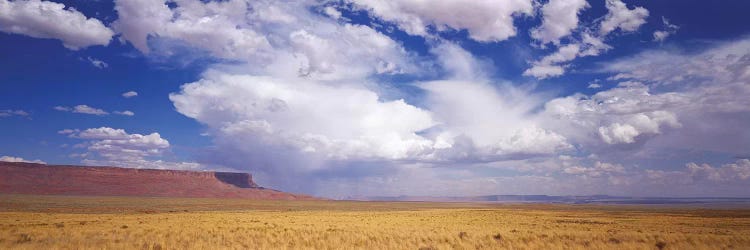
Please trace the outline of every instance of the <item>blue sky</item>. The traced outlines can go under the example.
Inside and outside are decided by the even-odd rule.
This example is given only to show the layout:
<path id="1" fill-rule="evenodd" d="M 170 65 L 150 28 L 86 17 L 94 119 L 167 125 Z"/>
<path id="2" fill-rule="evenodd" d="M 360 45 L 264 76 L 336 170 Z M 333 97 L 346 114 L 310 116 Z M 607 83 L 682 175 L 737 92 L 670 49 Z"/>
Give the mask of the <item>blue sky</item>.
<path id="1" fill-rule="evenodd" d="M 336 198 L 375 195 L 593 194 L 653 196 L 749 196 L 750 175 L 750 105 L 750 42 L 746 1 L 707 1 L 533 0 L 469 2 L 447 1 L 431 4 L 407 0 L 381 1 L 195 1 L 19 1 L 0 0 L 0 157 L 7 161 L 34 161 L 52 164 L 103 165 L 145 168 L 246 171 L 253 173 L 263 186 Z"/>

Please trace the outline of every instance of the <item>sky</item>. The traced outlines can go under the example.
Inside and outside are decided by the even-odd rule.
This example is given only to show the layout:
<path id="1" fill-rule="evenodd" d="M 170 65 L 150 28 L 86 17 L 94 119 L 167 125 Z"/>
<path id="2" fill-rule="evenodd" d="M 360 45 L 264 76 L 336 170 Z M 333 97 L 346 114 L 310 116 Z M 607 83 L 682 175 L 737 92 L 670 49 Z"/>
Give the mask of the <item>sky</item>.
<path id="1" fill-rule="evenodd" d="M 191 170 L 250 172 L 261 186 L 331 198 L 408 195 L 455 196 L 510 194 L 663 196 L 678 197 L 750 197 L 750 41 L 749 1 L 542 0 L 430 1 L 413 0 L 269 1 L 223 0 L 141 0 L 87 1 L 0 0 L 0 160 L 38 163 Z"/>

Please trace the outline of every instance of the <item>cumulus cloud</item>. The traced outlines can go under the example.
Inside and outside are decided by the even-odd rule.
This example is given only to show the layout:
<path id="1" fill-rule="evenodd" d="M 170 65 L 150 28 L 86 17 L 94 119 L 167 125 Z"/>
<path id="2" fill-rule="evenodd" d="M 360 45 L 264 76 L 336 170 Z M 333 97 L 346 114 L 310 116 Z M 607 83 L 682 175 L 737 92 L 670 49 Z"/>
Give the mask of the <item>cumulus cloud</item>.
<path id="1" fill-rule="evenodd" d="M 222 141 L 242 141 L 236 145 L 245 144 L 252 137 L 259 143 L 281 146 L 328 159 L 364 159 L 434 161 L 457 160 L 482 161 L 522 154 L 551 154 L 572 148 L 561 135 L 537 127 L 530 112 L 536 104 L 529 94 L 510 86 L 496 89 L 483 79 L 482 64 L 461 48 L 451 44 L 445 44 L 436 48 L 443 66 L 454 79 L 424 82 L 416 85 L 426 92 L 428 102 L 425 108 L 416 107 L 401 100 L 382 101 L 379 94 L 356 83 L 341 83 L 332 86 L 322 82 L 300 78 L 286 78 L 233 74 L 214 70 L 204 74 L 203 80 L 184 85 L 181 91 L 169 96 L 180 113 L 204 123 L 215 130 L 212 134 L 223 137 Z M 493 114 L 504 113 L 502 119 Z"/>
<path id="2" fill-rule="evenodd" d="M 100 21 L 94 18 L 88 18 L 73 8 L 67 8 L 64 4 L 47 1 L 34 0 L 24 1 L 18 1 L 0 0 L 0 31 L 8 33 L 20 34 L 38 38 L 48 38 L 61 40 L 65 47 L 72 50 L 76 50 L 90 46 L 97 45 L 108 45 L 114 33 Z"/>
<path id="3" fill-rule="evenodd" d="M 101 116 L 108 115 L 109 113 L 101 109 L 96 108 L 88 106 L 89 105 L 77 105 L 73 107 L 61 106 L 56 106 L 52 108 L 59 111 L 68 112 L 86 114 Z"/>
<path id="4" fill-rule="evenodd" d="M 519 86 L 491 79 L 492 61 L 479 59 L 456 44 L 439 39 L 435 31 L 464 29 L 476 41 L 501 41 L 515 34 L 513 17 L 532 12 L 526 1 L 495 3 L 377 1 L 352 1 L 344 5 L 303 2 L 266 2 L 181 0 L 176 2 L 119 0 L 115 2 L 119 18 L 113 25 L 123 39 L 150 56 L 170 50 L 153 50 L 155 42 L 182 44 L 221 59 L 195 81 L 187 83 L 169 97 L 178 112 L 203 124 L 214 145 L 198 156 L 200 163 L 217 164 L 250 171 L 280 189 L 328 194 L 377 192 L 365 186 L 385 187 L 397 195 L 408 187 L 423 193 L 440 184 L 463 190 L 481 190 L 489 195 L 500 190 L 538 190 L 542 192 L 583 192 L 618 191 L 609 186 L 640 188 L 634 184 L 650 182 L 649 176 L 677 174 L 659 170 L 637 171 L 635 165 L 623 163 L 614 154 L 634 153 L 632 157 L 642 159 L 644 149 L 656 149 L 653 153 L 663 153 L 685 140 L 677 134 L 701 136 L 700 126 L 721 124 L 727 114 L 735 124 L 746 124 L 746 101 L 737 97 L 747 93 L 746 48 L 741 46 L 694 55 L 649 52 L 609 64 L 600 73 L 616 74 L 605 82 L 593 82 L 589 91 L 604 86 L 616 86 L 593 94 L 551 97 L 548 93 L 533 93 L 530 86 Z M 648 14 L 642 7 L 628 7 L 620 1 L 607 1 L 608 14 L 586 27 L 578 27 L 578 13 L 586 8 L 585 2 L 573 1 L 572 7 L 556 1 L 546 4 L 549 15 L 534 32 L 536 41 L 554 45 L 555 51 L 533 63 L 525 74 L 542 78 L 564 74 L 576 58 L 599 55 L 612 48 L 606 43 L 609 36 L 636 31 Z M 113 148 L 112 154 L 120 154 L 124 146 L 113 141 L 133 140 L 127 132 L 112 132 L 112 137 L 130 139 L 83 138 L 84 131 L 64 130 L 60 133 L 84 140 L 82 157 L 90 164 L 118 160 L 118 165 L 147 166 L 168 151 L 169 145 L 150 145 L 130 151 L 130 160 L 114 159 L 105 149 Z M 368 26 L 348 23 L 344 13 L 353 7 L 396 25 L 408 33 L 428 37 L 429 57 L 416 56 L 396 41 Z M 420 81 L 395 87 L 383 76 L 401 74 L 424 77 Z M 731 129 L 736 135 L 733 153 L 747 149 L 747 132 Z M 483 176 L 477 172 L 498 172 L 511 171 L 519 176 Z M 552 14 L 566 10 L 564 20 L 553 20 Z M 690 142 L 683 147 L 711 148 Z M 451 10 L 456 16 L 433 10 Z M 402 87 L 415 93 L 398 93 Z M 722 114 L 703 116 L 707 111 Z"/>
<path id="5" fill-rule="evenodd" d="M 603 39 L 601 38 L 585 32 L 581 34 L 581 40 L 576 42 L 564 45 L 561 45 L 555 53 L 545 56 L 540 60 L 532 63 L 532 67 L 524 71 L 523 75 L 529 76 L 533 76 L 539 79 L 543 79 L 551 77 L 561 76 L 566 72 L 566 68 L 569 66 L 567 63 L 579 57 L 597 56 L 606 51 L 611 49 L 612 47 L 604 43 Z"/>
<path id="6" fill-rule="evenodd" d="M 670 186 L 677 187 L 683 191 L 687 190 L 693 195 L 709 195 L 726 197 L 732 194 L 744 194 L 747 186 L 750 181 L 750 160 L 746 159 L 739 159 L 734 162 L 723 164 L 719 166 L 704 163 L 700 164 L 692 162 L 685 164 L 684 168 L 672 170 L 645 170 L 640 181 L 641 185 L 648 186 L 654 186 L 658 189 L 663 189 L 669 192 L 676 192 L 667 188 Z"/>
<path id="7" fill-rule="evenodd" d="M 543 103 L 541 99 L 508 84 L 492 82 L 484 72 L 492 68 L 489 62 L 479 60 L 456 44 L 440 42 L 429 50 L 437 57 L 436 63 L 450 79 L 421 82 L 413 85 L 426 94 L 425 103 L 418 105 L 401 98 L 392 98 L 383 92 L 383 84 L 372 76 L 387 74 L 422 74 L 415 66 L 420 63 L 398 43 L 367 26 L 341 23 L 290 3 L 253 6 L 258 8 L 237 10 L 232 1 L 207 3 L 186 1 L 167 11 L 180 17 L 159 24 L 170 28 L 180 19 L 199 19 L 203 14 L 191 16 L 184 13 L 213 13 L 234 24 L 227 29 L 251 29 L 267 38 L 270 47 L 261 47 L 254 53 L 229 55 L 229 59 L 242 60 L 240 64 L 213 66 L 202 75 L 202 79 L 182 86 L 180 91 L 169 96 L 177 111 L 206 125 L 215 147 L 202 161 L 250 170 L 261 176 L 265 175 L 285 188 L 301 185 L 298 179 L 309 179 L 313 176 L 339 178 L 352 175 L 391 175 L 403 170 L 403 163 L 428 164 L 450 164 L 460 162 L 489 162 L 550 155 L 574 149 L 564 136 L 540 126 L 533 110 Z M 166 31 L 164 27 L 152 27 L 124 14 L 117 22 L 119 31 L 133 35 L 142 27 L 146 33 L 145 43 L 134 36 L 124 36 L 131 43 L 149 46 L 150 34 L 182 40 L 194 46 L 210 51 L 214 56 L 225 57 L 215 43 L 205 44 L 190 40 L 196 38 Z M 145 3 L 130 1 L 117 1 L 120 9 Z M 315 186 L 322 179 L 311 179 L 301 190 Z M 471 119 L 467 110 L 483 115 Z M 243 18 L 232 17 L 233 12 L 239 12 Z M 258 22 L 252 25 L 243 16 Z"/>
<path id="8" fill-rule="evenodd" d="M 125 98 L 129 98 L 138 96 L 138 93 L 134 91 L 129 91 L 124 93 L 121 95 Z"/>
<path id="9" fill-rule="evenodd" d="M 122 37 L 145 53 L 165 53 L 169 48 L 151 52 L 149 41 L 161 40 L 165 43 L 184 43 L 198 50 L 207 51 L 211 56 L 248 63 L 245 70 L 285 76 L 294 75 L 326 80 L 337 80 L 347 78 L 361 78 L 373 74 L 395 74 L 415 71 L 412 60 L 400 44 L 367 26 L 346 23 L 340 24 L 335 20 L 310 11 L 316 4 L 306 1 L 284 2 L 271 2 L 234 0 L 209 2 L 190 0 L 176 2 L 174 9 L 167 6 L 166 1 L 151 1 L 117 0 L 116 7 L 119 17 L 113 24 L 114 29 L 122 33 Z"/>
<path id="10" fill-rule="evenodd" d="M 545 56 L 540 60 L 532 63 L 532 67 L 524 71 L 523 75 L 529 76 L 533 76 L 539 79 L 560 76 L 564 74 L 569 66 L 568 62 L 572 61 L 577 58 L 591 56 L 597 56 L 606 51 L 612 49 L 612 47 L 604 43 L 603 38 L 595 36 L 586 32 L 580 33 L 581 39 L 572 43 L 561 45 L 555 53 Z"/>
<path id="11" fill-rule="evenodd" d="M 634 143 L 639 137 L 660 134 L 664 128 L 678 128 L 682 126 L 672 108 L 678 106 L 687 101 L 684 95 L 677 93 L 667 93 L 653 94 L 648 86 L 638 82 L 624 82 L 609 90 L 599 92 L 591 96 L 576 95 L 550 100 L 545 104 L 544 117 L 556 125 L 554 129 L 580 143 L 596 145 L 600 142 L 608 144 L 627 144 Z M 596 131 L 597 136 L 593 136 L 592 131 Z"/>
<path id="12" fill-rule="evenodd" d="M 656 89 L 669 89 L 670 92 L 657 93 L 648 98 L 661 97 L 643 104 L 664 110 L 674 114 L 683 126 L 678 133 L 658 137 L 652 144 L 651 151 L 663 150 L 663 148 L 689 148 L 693 150 L 703 150 L 742 155 L 747 153 L 750 146 L 750 134 L 745 128 L 750 126 L 750 102 L 747 97 L 750 93 L 750 75 L 748 58 L 750 49 L 750 39 L 741 39 L 736 41 L 714 45 L 696 53 L 686 53 L 654 51 L 646 51 L 637 55 L 609 63 L 604 67 L 605 71 L 615 74 L 611 79 L 640 81 Z"/>
<path id="13" fill-rule="evenodd" d="M 7 156 L 3 156 L 1 157 L 0 158 L 0 162 L 18 162 L 33 163 L 46 164 L 46 162 L 39 160 L 40 159 L 34 160 L 27 160 L 20 157 Z"/>
<path id="14" fill-rule="evenodd" d="M 471 39 L 482 42 L 501 41 L 516 35 L 516 28 L 513 22 L 515 16 L 524 14 L 529 15 L 533 12 L 532 0 L 522 0 L 500 1 L 496 0 L 484 1 L 473 1 L 469 2 L 457 0 L 439 1 L 424 1 L 406 0 L 388 1 L 366 0 L 348 0 L 362 9 L 370 10 L 371 14 L 383 20 L 395 23 L 399 28 L 412 35 L 430 36 L 430 26 L 440 31 L 448 29 L 461 30 L 467 30 Z"/>
<path id="15" fill-rule="evenodd" d="M 147 40 L 150 35 L 180 38 L 194 46 L 204 48 L 220 56 L 229 58 L 246 57 L 255 53 L 259 49 L 270 45 L 264 36 L 248 28 L 249 24 L 240 27 L 233 19 L 244 19 L 243 13 L 248 7 L 246 1 L 237 1 L 211 2 L 203 3 L 199 1 L 182 1 L 173 10 L 163 1 L 121 0 L 117 0 L 114 5 L 119 18 L 111 25 L 116 31 L 122 33 L 122 37 L 130 42 L 138 49 L 146 53 L 150 52 Z"/>
<path id="16" fill-rule="evenodd" d="M 377 168 L 386 169 L 394 161 L 439 162 L 453 163 L 460 162 L 493 161 L 521 156 L 554 154 L 572 149 L 562 136 L 534 125 L 532 118 L 524 114 L 530 107 L 515 108 L 511 103 L 505 103 L 499 92 L 488 85 L 468 82 L 430 82 L 419 86 L 429 92 L 431 97 L 430 110 L 419 109 L 400 100 L 382 102 L 374 92 L 359 88 L 338 88 L 297 80 L 293 84 L 272 78 L 243 75 L 228 75 L 218 72 L 205 75 L 203 80 L 185 85 L 181 92 L 170 96 L 178 111 L 207 125 L 221 154 L 237 158 L 233 165 L 249 166 L 256 172 L 282 171 L 272 177 L 288 176 L 297 171 L 307 172 L 324 171 L 348 164 L 360 165 L 362 160 L 381 162 Z M 498 113 L 508 114 L 503 118 L 493 115 Z M 484 113 L 472 115 L 464 110 Z M 465 94 L 454 96 L 458 91 Z M 310 178 L 304 175 L 296 178 Z"/>
<path id="17" fill-rule="evenodd" d="M 330 17 L 336 19 L 337 19 L 341 18 L 342 14 L 340 11 L 335 8 L 331 6 L 328 6 L 324 8 L 324 13 Z"/>
<path id="18" fill-rule="evenodd" d="M 714 167 L 708 164 L 697 164 L 692 162 L 687 164 L 686 166 L 691 177 L 695 180 L 704 180 L 720 182 L 724 182 L 736 180 L 743 181 L 750 179 L 750 159 L 739 159 L 737 162 L 723 165 L 720 167 Z"/>
<path id="19" fill-rule="evenodd" d="M 750 94 L 747 56 L 750 44 L 746 38 L 735 41 L 713 45 L 694 53 L 678 52 L 648 51 L 606 64 L 603 72 L 614 74 L 607 81 L 619 81 L 617 86 L 588 96 L 580 94 L 552 99 L 545 104 L 542 117 L 548 120 L 540 124 L 555 124 L 546 128 L 564 136 L 583 153 L 594 153 L 598 162 L 618 162 L 637 162 L 657 168 L 640 170 L 626 168 L 624 173 L 596 171 L 596 163 L 577 162 L 561 168 L 563 173 L 582 178 L 579 187 L 583 189 L 605 188 L 608 184 L 619 183 L 621 189 L 642 194 L 675 195 L 746 195 L 748 161 L 744 159 L 722 165 L 688 162 L 682 170 L 671 167 L 681 164 L 686 158 L 683 152 L 705 152 L 709 154 L 718 154 L 722 158 L 746 155 L 750 147 L 750 134 L 746 129 L 750 124 L 750 105 L 745 97 Z M 594 173 L 599 178 L 593 178 L 588 173 Z"/>
<path id="20" fill-rule="evenodd" d="M 557 44 L 560 39 L 571 34 L 573 29 L 578 28 L 578 16 L 582 10 L 590 7 L 586 0 L 551 0 L 541 8 L 543 19 L 541 26 L 536 28 L 531 31 L 531 37 L 540 41 L 543 45 L 551 42 Z"/>
<path id="21" fill-rule="evenodd" d="M 254 173 L 267 174 L 271 179 L 296 178 L 310 179 L 317 175 L 350 175 L 353 171 L 371 174 L 402 171 L 397 162 L 452 164 L 459 162 L 488 162 L 556 154 L 574 149 L 564 136 L 540 127 L 532 111 L 542 101 L 527 92 L 506 84 L 497 87 L 481 73 L 486 64 L 454 44 L 446 43 L 432 49 L 450 79 L 424 82 L 415 85 L 426 94 L 426 102 L 420 108 L 401 99 L 387 99 L 365 79 L 354 82 L 338 81 L 334 83 L 297 76 L 286 77 L 227 72 L 219 68 L 207 71 L 199 81 L 183 85 L 180 92 L 171 94 L 170 98 L 179 112 L 206 125 L 221 157 L 210 157 L 222 164 L 237 166 L 249 166 Z M 283 183 L 284 187 L 289 188 L 300 183 Z M 316 186 L 317 180 L 311 180 L 307 185 Z M 333 174 L 343 168 L 345 173 Z"/>
<path id="22" fill-rule="evenodd" d="M 560 47 L 558 51 L 550 55 L 544 57 L 539 61 L 534 63 L 532 67 L 524 71 L 523 75 L 532 76 L 542 79 L 550 77 L 562 75 L 565 71 L 563 66 L 557 64 L 570 61 L 576 58 L 580 52 L 581 46 L 578 44 L 570 44 Z"/>
<path id="23" fill-rule="evenodd" d="M 67 134 L 69 137 L 84 140 L 83 146 L 88 151 L 81 153 L 75 153 L 70 156 L 81 158 L 81 162 L 88 165 L 106 165 L 123 167 L 142 168 L 173 169 L 200 169 L 202 165 L 192 162 L 172 162 L 154 158 L 159 158 L 170 149 L 170 143 L 158 133 L 153 133 L 145 135 L 141 134 L 131 134 L 122 129 L 116 129 L 108 127 L 102 127 L 82 130 L 77 130 L 67 129 L 59 131 L 60 134 Z"/>
<path id="24" fill-rule="evenodd" d="M 557 51 L 537 61 L 531 63 L 531 68 L 524 71 L 523 75 L 535 77 L 539 79 L 561 76 L 566 72 L 570 62 L 579 57 L 597 56 L 613 48 L 605 42 L 607 35 L 618 29 L 624 32 L 634 32 L 645 23 L 649 12 L 644 7 L 636 7 L 629 9 L 626 4 L 618 0 L 607 0 L 606 5 L 608 12 L 599 23 L 598 32 L 594 32 L 594 27 L 587 27 L 574 34 L 576 38 L 565 44 L 559 44 L 559 38 L 571 35 L 571 30 L 576 27 L 578 22 L 577 13 L 588 6 L 586 1 L 551 1 L 542 8 L 543 13 L 545 18 L 541 27 L 532 30 L 532 37 L 544 44 L 551 42 L 558 46 Z M 547 12 L 551 17 L 547 19 Z"/>
<path id="25" fill-rule="evenodd" d="M 434 125 L 430 113 L 406 103 L 402 100 L 381 101 L 376 93 L 361 87 L 352 86 L 336 87 L 302 79 L 284 79 L 247 75 L 231 75 L 220 72 L 208 72 L 203 80 L 184 85 L 181 92 L 169 96 L 178 112 L 202 122 L 215 130 L 215 134 L 229 140 L 253 141 L 285 148 L 294 148 L 299 151 L 318 154 L 335 159 L 370 158 L 401 159 L 411 157 L 429 146 L 430 142 L 414 133 Z"/>
<path id="26" fill-rule="evenodd" d="M 598 130 L 600 136 L 603 141 L 609 144 L 628 143 L 634 143 L 636 137 L 645 134 L 661 134 L 661 127 L 668 127 L 677 128 L 682 126 L 677 120 L 676 116 L 672 113 L 665 111 L 655 111 L 647 113 L 640 113 L 626 117 L 627 123 L 623 123 L 615 122 L 607 126 L 601 126 Z"/>
<path id="27" fill-rule="evenodd" d="M 19 116 L 29 116 L 29 113 L 23 110 L 15 110 L 7 109 L 5 110 L 0 110 L 0 118 L 4 117 Z"/>
<path id="28" fill-rule="evenodd" d="M 627 7 L 627 5 L 620 0 L 606 0 L 606 8 L 608 9 L 608 13 L 603 21 L 601 22 L 599 32 L 600 35 L 606 35 L 618 29 L 624 32 L 634 32 L 642 25 L 646 23 L 646 19 L 649 15 L 649 11 L 642 7 L 637 6 L 631 9 Z"/>

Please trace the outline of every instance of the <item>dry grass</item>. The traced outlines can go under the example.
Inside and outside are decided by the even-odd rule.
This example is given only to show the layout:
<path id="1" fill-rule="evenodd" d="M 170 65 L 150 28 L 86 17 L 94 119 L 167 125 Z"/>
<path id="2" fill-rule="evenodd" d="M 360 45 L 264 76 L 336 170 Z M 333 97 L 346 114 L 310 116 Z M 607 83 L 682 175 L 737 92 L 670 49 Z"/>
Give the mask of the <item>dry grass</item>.
<path id="1" fill-rule="evenodd" d="M 344 202 L 321 201 L 315 202 L 283 202 L 232 200 L 141 198 L 100 198 L 20 196 L 0 196 L 0 245 L 0 249 L 18 248 L 25 249 L 73 248 L 182 249 L 188 248 L 209 249 L 475 249 L 479 248 L 548 249 L 575 248 L 598 249 L 607 248 L 630 249 L 697 249 L 750 248 L 750 211 L 738 209 L 709 210 L 701 209 L 626 206 L 516 205 L 422 203 Z"/>

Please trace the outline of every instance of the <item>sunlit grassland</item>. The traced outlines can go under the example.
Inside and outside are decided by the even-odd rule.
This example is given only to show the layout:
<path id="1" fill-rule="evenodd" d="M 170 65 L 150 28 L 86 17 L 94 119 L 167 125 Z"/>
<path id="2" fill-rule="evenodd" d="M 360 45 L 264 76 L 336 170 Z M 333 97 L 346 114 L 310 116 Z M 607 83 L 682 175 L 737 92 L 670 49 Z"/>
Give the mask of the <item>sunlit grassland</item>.
<path id="1" fill-rule="evenodd" d="M 750 211 L 741 209 L 708 209 L 626 206 L 506 204 L 348 202 L 326 201 L 298 202 L 202 199 L 12 196 L 0 196 L 0 249 L 16 248 L 39 249 L 59 248 L 216 249 L 277 249 L 281 248 L 326 249 L 465 249 L 487 248 L 544 249 L 572 248 L 665 249 L 725 248 L 750 249 Z"/>

